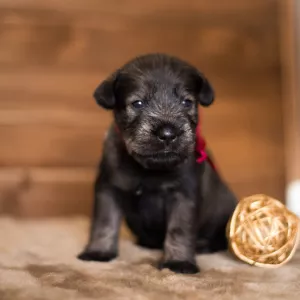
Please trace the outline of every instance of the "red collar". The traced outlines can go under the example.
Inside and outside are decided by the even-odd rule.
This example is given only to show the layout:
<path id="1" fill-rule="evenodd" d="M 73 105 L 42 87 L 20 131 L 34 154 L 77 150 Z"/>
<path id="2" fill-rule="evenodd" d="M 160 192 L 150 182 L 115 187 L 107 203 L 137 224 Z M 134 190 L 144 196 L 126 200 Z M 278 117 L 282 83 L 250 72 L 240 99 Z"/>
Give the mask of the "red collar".
<path id="1" fill-rule="evenodd" d="M 198 125 L 196 129 L 196 144 L 195 148 L 197 155 L 196 161 L 197 163 L 201 163 L 207 160 L 209 162 L 213 169 L 216 169 L 215 165 L 211 158 L 209 156 L 206 151 L 206 144 L 205 140 L 201 134 L 201 128 L 199 122 Z"/>
<path id="2" fill-rule="evenodd" d="M 200 126 L 199 123 L 196 129 L 196 142 L 195 149 L 197 154 L 197 158 L 196 159 L 197 163 L 201 163 L 207 160 L 208 156 L 205 150 L 206 148 L 206 143 L 203 137 L 201 135 Z"/>

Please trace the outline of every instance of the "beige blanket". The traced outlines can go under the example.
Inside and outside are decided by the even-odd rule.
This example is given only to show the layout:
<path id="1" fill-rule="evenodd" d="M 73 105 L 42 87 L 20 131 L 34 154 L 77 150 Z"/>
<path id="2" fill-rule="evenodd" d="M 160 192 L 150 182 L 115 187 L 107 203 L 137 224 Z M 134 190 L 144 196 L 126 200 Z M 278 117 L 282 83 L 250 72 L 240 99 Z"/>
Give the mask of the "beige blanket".
<path id="1" fill-rule="evenodd" d="M 37 221 L 17 221 L 3 217 L 0 221 L 0 300 L 38 300 L 47 299 L 56 300 L 125 299 L 131 300 L 162 299 L 170 300 L 177 299 L 209 299 L 216 300 L 220 299 L 237 300 L 247 299 L 252 300 L 276 299 L 289 300 L 295 299 L 300 300 L 300 251 L 298 251 L 292 261 L 287 265 L 279 269 L 273 270 L 262 269 L 246 265 L 234 259 L 230 254 L 224 253 L 199 256 L 198 261 L 202 271 L 199 275 L 176 275 L 167 270 L 159 271 L 154 267 L 160 256 L 160 252 L 150 251 L 136 247 L 130 241 L 123 238 L 120 249 L 121 257 L 110 263 L 88 263 L 77 260 L 76 255 L 83 247 L 87 239 L 88 225 L 87 220 L 83 219 Z"/>

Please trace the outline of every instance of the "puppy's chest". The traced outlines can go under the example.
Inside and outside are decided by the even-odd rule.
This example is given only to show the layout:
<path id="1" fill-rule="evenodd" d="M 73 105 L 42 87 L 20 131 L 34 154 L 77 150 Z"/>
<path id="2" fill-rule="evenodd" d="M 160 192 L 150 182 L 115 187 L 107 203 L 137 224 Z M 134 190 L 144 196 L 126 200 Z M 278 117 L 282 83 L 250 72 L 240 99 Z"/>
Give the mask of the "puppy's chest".
<path id="1" fill-rule="evenodd" d="M 172 204 L 174 184 L 170 184 L 158 182 L 151 180 L 142 180 L 136 188 L 132 190 L 130 199 L 125 199 L 124 207 L 127 218 L 138 221 L 142 227 L 160 228 L 165 225 L 166 216 Z"/>

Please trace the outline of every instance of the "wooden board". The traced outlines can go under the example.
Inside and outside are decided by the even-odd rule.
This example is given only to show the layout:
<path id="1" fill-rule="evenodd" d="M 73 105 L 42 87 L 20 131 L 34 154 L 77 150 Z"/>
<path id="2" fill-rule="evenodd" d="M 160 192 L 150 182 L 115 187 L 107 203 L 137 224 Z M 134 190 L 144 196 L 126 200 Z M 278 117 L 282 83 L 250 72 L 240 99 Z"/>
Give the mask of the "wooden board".
<path id="1" fill-rule="evenodd" d="M 299 102 L 300 92 L 299 83 L 300 77 L 299 46 L 300 24 L 299 20 L 300 10 L 299 3 L 294 0 L 287 0 L 281 4 L 282 9 L 281 38 L 282 43 L 281 47 L 282 70 L 282 88 L 284 101 L 283 102 L 284 123 L 285 143 L 286 180 L 288 184 L 298 180 L 300 180 L 300 100 Z"/>
<path id="2" fill-rule="evenodd" d="M 67 169 L 59 168 L 14 168 L 6 169 L 2 168 L 0 171 L 0 213 L 13 214 L 22 217 L 35 217 L 77 214 L 90 214 L 91 207 L 93 196 L 93 183 L 95 175 L 95 170 L 84 168 L 71 168 Z"/>
<path id="3" fill-rule="evenodd" d="M 226 1 L 226 5 L 220 0 L 210 4 L 205 1 L 191 1 L 188 6 L 181 0 L 150 3 L 140 2 L 136 0 L 116 2 L 99 1 L 95 2 L 82 0 L 72 1 L 72 5 L 68 5 L 59 1 L 44 3 L 37 1 L 11 2 L 1 1 L 0 6 L 1 46 L 0 55 L 0 64 L 1 68 L 40 67 L 68 69 L 76 69 L 110 71 L 134 56 L 143 53 L 157 51 L 166 52 L 178 55 L 206 69 L 213 69 L 217 72 L 230 70 L 235 71 L 244 69 L 251 70 L 270 68 L 276 68 L 278 64 L 278 41 L 276 37 L 277 15 L 277 5 L 275 0 L 262 1 L 234 0 Z"/>

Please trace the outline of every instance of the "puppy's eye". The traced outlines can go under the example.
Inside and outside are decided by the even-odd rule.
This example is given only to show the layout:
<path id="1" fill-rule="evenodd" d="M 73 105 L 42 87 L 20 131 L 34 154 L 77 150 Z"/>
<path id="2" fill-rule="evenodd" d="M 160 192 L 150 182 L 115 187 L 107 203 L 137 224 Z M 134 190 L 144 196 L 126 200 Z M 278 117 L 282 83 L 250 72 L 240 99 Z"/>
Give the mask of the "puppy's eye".
<path id="1" fill-rule="evenodd" d="M 184 106 L 186 108 L 191 108 L 193 105 L 193 101 L 192 101 L 188 99 L 185 99 L 181 101 L 182 106 Z"/>
<path id="2" fill-rule="evenodd" d="M 144 102 L 140 100 L 138 100 L 131 103 L 131 104 L 134 108 L 139 109 L 143 108 L 144 106 Z"/>

